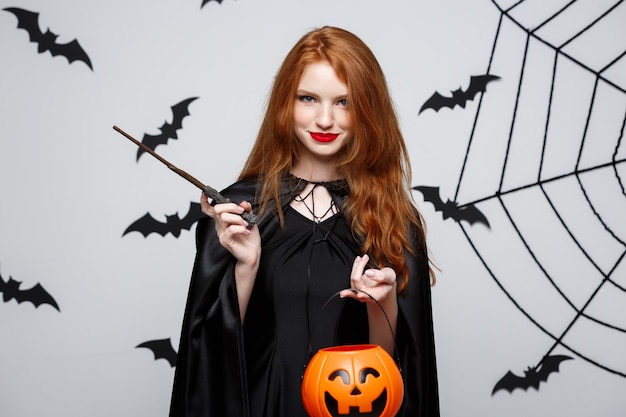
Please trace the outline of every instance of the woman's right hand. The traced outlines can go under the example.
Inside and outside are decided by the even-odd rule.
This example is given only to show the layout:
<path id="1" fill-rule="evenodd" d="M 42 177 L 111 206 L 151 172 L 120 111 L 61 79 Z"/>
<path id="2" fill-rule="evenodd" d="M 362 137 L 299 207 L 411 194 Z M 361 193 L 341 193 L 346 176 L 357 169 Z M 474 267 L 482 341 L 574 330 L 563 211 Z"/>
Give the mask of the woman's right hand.
<path id="1" fill-rule="evenodd" d="M 201 211 L 215 220 L 215 228 L 221 245 L 225 248 L 236 258 L 239 263 L 253 267 L 257 265 L 260 257 L 261 249 L 261 241 L 258 227 L 248 228 L 248 223 L 239 215 L 246 211 L 251 211 L 251 207 L 250 203 L 244 201 L 238 205 L 234 203 L 229 203 L 217 204 L 214 206 L 210 204 L 206 195 L 202 192 L 201 199 Z"/>

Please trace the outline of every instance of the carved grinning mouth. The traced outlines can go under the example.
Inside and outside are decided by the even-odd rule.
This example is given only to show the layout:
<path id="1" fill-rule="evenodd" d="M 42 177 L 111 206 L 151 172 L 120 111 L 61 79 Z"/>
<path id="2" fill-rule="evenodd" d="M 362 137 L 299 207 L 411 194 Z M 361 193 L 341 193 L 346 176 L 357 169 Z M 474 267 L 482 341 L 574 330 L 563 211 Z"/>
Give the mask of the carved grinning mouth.
<path id="1" fill-rule="evenodd" d="M 348 414 L 340 414 L 338 401 L 329 393 L 325 391 L 325 405 L 330 414 L 334 417 L 354 416 L 363 417 L 379 417 L 383 412 L 387 403 L 387 390 L 385 388 L 379 397 L 372 402 L 372 411 L 364 413 L 360 412 L 360 408 L 357 406 L 351 406 Z"/>

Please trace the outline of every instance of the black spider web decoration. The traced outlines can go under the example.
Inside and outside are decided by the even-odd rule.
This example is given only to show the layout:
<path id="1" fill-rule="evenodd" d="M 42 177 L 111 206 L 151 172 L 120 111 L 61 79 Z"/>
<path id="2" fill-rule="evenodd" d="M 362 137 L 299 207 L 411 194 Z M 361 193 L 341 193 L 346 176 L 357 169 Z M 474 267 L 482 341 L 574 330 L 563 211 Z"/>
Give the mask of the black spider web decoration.
<path id="1" fill-rule="evenodd" d="M 493 391 L 536 388 L 559 368 L 560 361 L 573 358 L 560 354 L 556 365 L 547 371 L 547 360 L 559 349 L 615 375 L 626 378 L 626 318 L 619 314 L 626 302 L 626 145 L 623 141 L 626 119 L 626 6 L 622 0 L 605 7 L 592 2 L 543 2 L 491 0 L 501 13 L 486 74 L 500 75 L 502 81 L 480 97 L 453 200 L 458 208 L 477 207 L 489 221 L 490 229 L 458 223 L 471 247 L 497 285 L 520 312 L 552 340 L 544 355 L 520 377 L 508 372 L 496 385 Z"/>

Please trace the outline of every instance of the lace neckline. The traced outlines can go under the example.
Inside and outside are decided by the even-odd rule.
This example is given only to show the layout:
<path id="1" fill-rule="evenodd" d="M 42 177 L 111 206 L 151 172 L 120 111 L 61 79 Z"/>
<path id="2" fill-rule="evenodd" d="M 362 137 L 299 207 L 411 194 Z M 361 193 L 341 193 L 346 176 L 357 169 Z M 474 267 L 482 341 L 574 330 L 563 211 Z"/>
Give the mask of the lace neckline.
<path id="1" fill-rule="evenodd" d="M 319 211 L 316 207 L 316 198 L 314 194 L 317 187 L 323 186 L 317 183 L 313 183 L 313 185 L 306 194 L 300 193 L 293 197 L 293 202 L 301 204 L 310 215 L 312 220 L 317 224 L 318 224 L 330 217 L 340 212 L 339 208 L 334 199 L 330 195 L 330 203 L 324 211 Z"/>
<path id="2" fill-rule="evenodd" d="M 342 179 L 331 181 L 311 181 L 297 177 L 289 173 L 287 177 L 291 186 L 291 207 L 302 215 L 310 219 L 313 223 L 318 225 L 326 220 L 331 218 L 341 212 L 344 201 L 349 192 L 348 184 L 346 180 Z M 322 186 L 327 191 L 330 196 L 329 204 L 315 197 L 315 190 Z"/>
<path id="3" fill-rule="evenodd" d="M 287 173 L 287 177 L 293 185 L 294 192 L 298 194 L 309 184 L 312 184 L 322 186 L 327 189 L 332 196 L 341 198 L 346 197 L 349 193 L 349 188 L 347 180 L 343 179 L 339 179 L 331 181 L 310 181 L 296 176 L 290 173 Z"/>

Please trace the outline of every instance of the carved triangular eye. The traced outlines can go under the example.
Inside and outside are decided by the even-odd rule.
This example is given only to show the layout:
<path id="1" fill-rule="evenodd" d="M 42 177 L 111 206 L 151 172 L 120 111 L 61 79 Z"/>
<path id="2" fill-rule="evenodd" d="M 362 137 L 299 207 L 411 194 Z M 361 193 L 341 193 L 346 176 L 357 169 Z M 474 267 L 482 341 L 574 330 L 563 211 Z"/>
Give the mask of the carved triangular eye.
<path id="1" fill-rule="evenodd" d="M 368 375 L 372 375 L 376 378 L 377 378 L 381 375 L 380 374 L 377 370 L 370 367 L 368 367 L 361 370 L 359 378 L 361 383 L 365 383 Z"/>
<path id="2" fill-rule="evenodd" d="M 341 369 L 338 369 L 331 373 L 328 378 L 331 381 L 337 378 L 338 377 L 340 377 L 345 385 L 349 385 L 350 383 L 350 377 L 349 373 L 345 370 Z"/>

